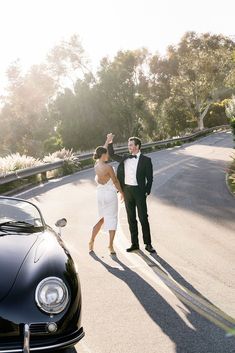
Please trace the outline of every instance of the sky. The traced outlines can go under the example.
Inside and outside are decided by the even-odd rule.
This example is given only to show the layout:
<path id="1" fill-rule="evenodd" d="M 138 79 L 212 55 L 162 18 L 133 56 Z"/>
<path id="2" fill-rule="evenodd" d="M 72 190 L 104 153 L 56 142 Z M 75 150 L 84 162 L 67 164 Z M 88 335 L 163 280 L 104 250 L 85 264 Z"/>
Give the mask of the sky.
<path id="1" fill-rule="evenodd" d="M 158 52 L 163 55 L 168 45 L 177 43 L 186 31 L 218 33 L 235 37 L 234 15 L 235 11 L 235 0 L 214 1 L 208 0 L 83 0 L 0 0 L 0 45 L 1 49 L 0 60 L 0 89 L 4 84 L 6 70 L 10 63 L 19 58 L 23 68 L 27 70 L 31 65 L 43 62 L 49 50 L 62 40 L 66 40 L 75 33 L 80 35 L 84 49 L 90 61 L 90 65 L 94 69 L 98 66 L 100 59 L 106 56 L 113 57 L 119 49 L 134 49 L 146 46 L 151 52 Z"/>

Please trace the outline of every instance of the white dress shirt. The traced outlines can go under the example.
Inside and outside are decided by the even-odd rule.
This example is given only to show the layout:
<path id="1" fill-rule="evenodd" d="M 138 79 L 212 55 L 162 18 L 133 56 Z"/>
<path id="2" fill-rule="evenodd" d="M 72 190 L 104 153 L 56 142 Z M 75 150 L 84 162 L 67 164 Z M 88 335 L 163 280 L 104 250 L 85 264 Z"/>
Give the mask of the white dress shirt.
<path id="1" fill-rule="evenodd" d="M 139 152 L 136 154 L 137 158 L 127 158 L 124 163 L 125 177 L 125 184 L 127 185 L 136 186 L 138 185 L 137 180 L 136 174 L 138 165 L 139 159 L 141 152 Z"/>

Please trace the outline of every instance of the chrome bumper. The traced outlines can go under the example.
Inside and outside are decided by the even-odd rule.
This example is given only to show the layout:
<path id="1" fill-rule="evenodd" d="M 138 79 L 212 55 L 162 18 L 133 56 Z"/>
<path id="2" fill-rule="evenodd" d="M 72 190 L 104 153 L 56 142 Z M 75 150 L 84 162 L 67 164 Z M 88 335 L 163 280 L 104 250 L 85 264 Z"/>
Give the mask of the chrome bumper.
<path id="1" fill-rule="evenodd" d="M 75 337 L 69 340 L 64 341 L 58 344 L 54 344 L 46 345 L 38 347 L 34 347 L 30 348 L 30 329 L 28 324 L 25 324 L 24 329 L 24 339 L 23 346 L 22 348 L 10 349 L 2 350 L 0 347 L 0 353 L 22 353 L 39 352 L 45 350 L 51 350 L 61 348 L 63 348 L 74 345 L 83 338 L 85 334 L 83 330 L 82 329 L 78 331 L 79 334 Z"/>
<path id="2" fill-rule="evenodd" d="M 25 353 L 30 353 L 30 329 L 28 324 L 25 324 L 24 329 L 24 336 L 23 351 Z"/>

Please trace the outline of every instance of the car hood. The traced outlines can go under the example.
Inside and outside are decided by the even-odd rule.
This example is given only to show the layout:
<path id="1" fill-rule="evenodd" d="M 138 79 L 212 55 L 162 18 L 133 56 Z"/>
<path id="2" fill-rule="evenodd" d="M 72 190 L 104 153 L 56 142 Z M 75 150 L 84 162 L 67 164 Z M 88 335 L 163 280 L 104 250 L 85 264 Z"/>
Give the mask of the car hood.
<path id="1" fill-rule="evenodd" d="M 0 301 L 8 294 L 12 287 L 16 279 L 18 273 L 26 257 L 30 250 L 34 245 L 38 237 L 38 233 L 34 233 L 25 235 L 23 234 L 19 235 L 12 234 L 0 236 Z"/>

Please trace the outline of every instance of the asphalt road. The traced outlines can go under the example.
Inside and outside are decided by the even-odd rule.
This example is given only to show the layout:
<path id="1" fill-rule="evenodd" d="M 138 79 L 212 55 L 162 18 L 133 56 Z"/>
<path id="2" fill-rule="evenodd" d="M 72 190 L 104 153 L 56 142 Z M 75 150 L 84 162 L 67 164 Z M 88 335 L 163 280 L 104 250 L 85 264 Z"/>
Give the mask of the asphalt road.
<path id="1" fill-rule="evenodd" d="M 135 253 L 127 254 L 125 248 L 130 245 L 129 234 L 124 207 L 120 204 L 119 227 L 115 242 L 117 257 L 109 257 L 107 233 L 101 233 L 96 242 L 94 254 L 88 254 L 88 243 L 92 227 L 97 219 L 96 194 L 93 170 L 88 170 L 51 182 L 20 195 L 38 204 L 44 215 L 46 222 L 52 226 L 58 218 L 67 217 L 68 225 L 63 231 L 63 238 L 77 263 L 83 290 L 83 324 L 86 334 L 85 338 L 76 346 L 76 352 L 85 353 L 235 353 L 235 336 L 227 337 L 226 332 L 235 325 L 235 282 L 235 199 L 229 192 L 225 183 L 225 169 L 232 153 L 233 143 L 231 133 L 222 132 L 211 135 L 180 147 L 151 153 L 154 169 L 154 180 L 152 193 L 148 200 L 149 216 L 152 232 L 153 245 L 157 250 L 157 255 L 150 256 L 144 249 L 140 233 L 141 250 Z"/>

